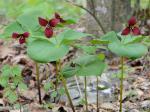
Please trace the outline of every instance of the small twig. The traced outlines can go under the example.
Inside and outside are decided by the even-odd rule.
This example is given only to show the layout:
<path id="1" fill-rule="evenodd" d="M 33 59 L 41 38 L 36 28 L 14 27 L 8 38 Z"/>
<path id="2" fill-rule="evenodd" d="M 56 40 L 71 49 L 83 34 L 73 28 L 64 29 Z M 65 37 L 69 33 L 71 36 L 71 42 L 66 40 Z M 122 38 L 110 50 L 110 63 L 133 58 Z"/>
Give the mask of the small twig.
<path id="1" fill-rule="evenodd" d="M 79 92 L 80 96 L 81 96 L 82 99 L 83 97 L 79 83 L 77 79 L 77 76 L 75 74 L 75 79 Z"/>
<path id="2" fill-rule="evenodd" d="M 86 75 L 84 79 L 85 87 L 85 100 L 86 112 L 88 112 L 88 106 L 87 93 L 87 82 Z"/>
<path id="3" fill-rule="evenodd" d="M 66 1 L 66 2 L 71 3 L 71 4 L 80 8 L 86 11 L 87 12 L 94 18 L 98 25 L 100 27 L 104 34 L 106 33 L 106 32 L 103 26 L 99 20 L 96 15 L 86 8 L 81 5 L 76 4 L 67 0 Z"/>
<path id="4" fill-rule="evenodd" d="M 35 63 L 36 69 L 36 74 L 37 84 L 38 88 L 37 86 L 38 90 L 39 102 L 39 104 L 42 104 L 41 93 L 40 85 L 39 72 L 39 67 L 37 62 Z"/>

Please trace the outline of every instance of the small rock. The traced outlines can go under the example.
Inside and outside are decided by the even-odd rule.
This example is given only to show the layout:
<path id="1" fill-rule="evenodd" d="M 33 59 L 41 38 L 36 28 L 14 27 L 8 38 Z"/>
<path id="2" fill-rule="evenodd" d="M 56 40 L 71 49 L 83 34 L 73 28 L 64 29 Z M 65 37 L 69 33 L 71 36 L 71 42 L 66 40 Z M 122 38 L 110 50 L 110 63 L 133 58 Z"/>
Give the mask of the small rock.
<path id="1" fill-rule="evenodd" d="M 118 107 L 111 103 L 102 103 L 100 107 L 100 108 L 108 110 L 115 111 L 116 112 L 118 108 Z"/>
<path id="2" fill-rule="evenodd" d="M 32 90 L 27 90 L 23 92 L 22 91 L 22 95 L 26 98 L 30 100 L 34 100 L 32 99 L 36 98 L 37 92 L 38 91 L 34 90 L 36 91 Z"/>
<path id="3" fill-rule="evenodd" d="M 133 109 L 128 112 L 140 112 L 140 111 L 136 109 Z"/>
<path id="4" fill-rule="evenodd" d="M 142 101 L 140 104 L 143 109 L 150 109 L 150 100 L 144 100 L 146 101 Z"/>

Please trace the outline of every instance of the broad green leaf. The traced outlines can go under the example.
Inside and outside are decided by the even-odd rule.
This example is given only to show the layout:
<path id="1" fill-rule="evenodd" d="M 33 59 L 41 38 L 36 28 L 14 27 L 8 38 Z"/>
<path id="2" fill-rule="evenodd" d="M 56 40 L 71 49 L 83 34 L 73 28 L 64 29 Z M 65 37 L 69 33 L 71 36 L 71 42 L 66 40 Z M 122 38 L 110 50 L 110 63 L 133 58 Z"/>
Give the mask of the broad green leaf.
<path id="1" fill-rule="evenodd" d="M 31 31 L 35 31 L 36 30 L 40 27 L 38 21 L 38 16 L 39 16 L 41 12 L 37 11 L 30 11 L 32 12 L 28 12 L 21 15 L 17 18 L 17 20 L 22 26 L 31 30 Z"/>
<path id="2" fill-rule="evenodd" d="M 14 22 L 10 24 L 5 28 L 3 36 L 7 37 L 11 37 L 12 33 L 15 32 L 22 33 L 26 30 L 24 29 L 23 29 L 21 25 L 17 22 Z"/>
<path id="3" fill-rule="evenodd" d="M 139 43 L 144 39 L 144 36 L 135 36 L 129 35 L 123 36 L 125 35 L 119 35 L 121 38 L 121 43 L 126 44 Z"/>
<path id="4" fill-rule="evenodd" d="M 112 32 L 109 32 L 102 36 L 100 39 L 104 41 L 115 42 L 119 42 L 119 40 L 115 32 L 114 31 L 110 31 Z"/>
<path id="5" fill-rule="evenodd" d="M 97 56 L 93 55 L 85 55 L 87 56 L 82 56 L 77 59 L 74 61 L 75 67 L 75 68 L 77 71 L 76 75 L 77 74 L 79 76 L 89 76 L 94 75 L 92 76 L 97 75 L 95 76 L 101 75 L 104 70 L 106 65 L 105 64 L 104 62 L 100 60 Z"/>
<path id="6" fill-rule="evenodd" d="M 74 30 L 70 29 L 66 29 L 66 30 L 58 35 L 54 38 L 51 39 L 51 41 L 53 41 L 55 43 L 59 43 L 59 44 L 64 42 L 62 41 L 69 40 L 71 41 L 72 39 L 72 41 L 80 39 L 83 37 L 91 36 L 89 35 L 91 34 L 81 33 L 83 32 L 78 32 Z M 56 39 L 55 40 L 55 38 L 56 38 Z M 57 41 L 56 42 L 56 40 L 57 40 Z"/>
<path id="7" fill-rule="evenodd" d="M 94 54 L 96 52 L 97 48 L 96 46 L 90 46 L 78 45 L 77 48 L 79 48 L 83 50 L 85 52 L 89 54 Z"/>
<path id="8" fill-rule="evenodd" d="M 27 53 L 29 57 L 35 61 L 43 63 L 45 63 L 49 62 L 49 58 L 51 57 L 49 57 L 51 53 L 51 49 L 52 43 L 48 41 L 43 39 L 44 40 L 41 39 L 39 39 L 32 42 L 32 43 L 27 46 Z"/>
<path id="9" fill-rule="evenodd" d="M 98 39 L 94 40 L 89 41 L 93 44 L 108 44 L 110 42 L 107 40 L 103 40 Z"/>
<path id="10" fill-rule="evenodd" d="M 64 57 L 68 52 L 69 50 L 68 46 L 62 45 L 59 46 L 51 43 L 50 41 L 42 39 L 37 39 L 27 46 L 27 53 L 31 59 L 33 59 L 35 61 L 42 63 L 46 63 L 51 61 L 55 61 L 59 59 Z"/>
<path id="11" fill-rule="evenodd" d="M 147 53 L 148 51 L 147 47 L 139 43 L 131 44 L 125 44 L 125 45 L 118 42 L 113 42 L 114 43 L 110 43 L 108 46 L 108 47 L 110 50 L 112 52 L 119 56 L 122 56 L 135 59 L 138 58 L 139 58 Z"/>
<path id="12" fill-rule="evenodd" d="M 75 68 L 67 65 L 68 66 L 64 66 L 61 71 L 61 74 L 64 76 L 62 77 L 69 78 L 75 75 L 77 71 Z"/>

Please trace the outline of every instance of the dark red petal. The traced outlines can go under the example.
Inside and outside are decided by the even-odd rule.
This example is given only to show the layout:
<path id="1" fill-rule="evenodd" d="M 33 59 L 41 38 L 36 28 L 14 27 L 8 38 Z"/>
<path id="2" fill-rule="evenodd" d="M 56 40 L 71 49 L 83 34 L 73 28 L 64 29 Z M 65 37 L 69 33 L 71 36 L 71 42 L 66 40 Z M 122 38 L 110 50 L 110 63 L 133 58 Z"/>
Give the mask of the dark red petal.
<path id="1" fill-rule="evenodd" d="M 12 34 L 12 38 L 18 38 L 19 36 L 19 34 L 15 32 Z"/>
<path id="2" fill-rule="evenodd" d="M 45 27 L 48 23 L 48 21 L 47 20 L 40 17 L 38 18 L 39 22 L 40 25 Z"/>
<path id="3" fill-rule="evenodd" d="M 21 44 L 25 43 L 25 37 L 21 37 L 20 39 L 19 37 L 19 43 Z"/>
<path id="4" fill-rule="evenodd" d="M 29 32 L 24 32 L 23 35 L 25 38 L 29 37 Z"/>
<path id="5" fill-rule="evenodd" d="M 133 35 L 140 35 L 141 33 L 139 28 L 138 27 L 134 27 L 132 30 Z"/>
<path id="6" fill-rule="evenodd" d="M 64 20 L 65 19 L 60 18 L 60 22 L 63 23 L 67 22 Z"/>
<path id="7" fill-rule="evenodd" d="M 55 18 L 60 19 L 61 18 L 59 14 L 55 12 Z"/>
<path id="8" fill-rule="evenodd" d="M 55 27 L 60 21 L 59 19 L 54 18 L 50 20 L 49 23 L 51 27 Z"/>
<path id="9" fill-rule="evenodd" d="M 135 17 L 131 17 L 128 21 L 129 26 L 132 26 L 136 24 L 136 18 Z"/>
<path id="10" fill-rule="evenodd" d="M 128 35 L 130 33 L 130 29 L 131 28 L 127 27 L 122 31 L 121 35 Z"/>
<path id="11" fill-rule="evenodd" d="M 45 36 L 49 38 L 53 36 L 53 29 L 51 28 L 46 28 L 45 31 Z"/>

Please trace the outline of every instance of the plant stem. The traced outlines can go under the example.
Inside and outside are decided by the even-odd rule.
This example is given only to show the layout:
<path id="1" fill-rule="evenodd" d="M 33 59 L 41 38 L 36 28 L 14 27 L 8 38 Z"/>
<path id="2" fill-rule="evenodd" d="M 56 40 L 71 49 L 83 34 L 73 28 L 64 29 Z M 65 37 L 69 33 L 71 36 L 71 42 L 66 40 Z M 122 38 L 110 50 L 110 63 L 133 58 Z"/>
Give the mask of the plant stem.
<path id="1" fill-rule="evenodd" d="M 71 3 L 71 4 L 84 10 L 90 14 L 94 19 L 97 23 L 100 28 L 105 35 L 106 31 L 103 26 L 101 22 L 97 16 L 96 17 L 95 13 L 93 13 L 88 9 L 87 8 L 82 6 L 83 5 L 79 5 L 69 1 L 70 0 L 66 0 L 66 2 Z"/>
<path id="2" fill-rule="evenodd" d="M 85 87 L 85 100 L 86 108 L 86 112 L 88 112 L 88 107 L 87 94 L 87 84 L 86 75 L 84 79 Z"/>
<path id="3" fill-rule="evenodd" d="M 42 104 L 41 95 L 40 85 L 39 74 L 39 67 L 37 62 L 35 63 L 36 67 L 36 76 L 38 89 L 39 102 L 39 104 Z"/>
<path id="4" fill-rule="evenodd" d="M 124 68 L 124 57 L 121 57 L 121 72 L 120 85 L 120 108 L 119 112 L 122 112 L 122 104 L 123 90 L 123 82 Z"/>
<path id="5" fill-rule="evenodd" d="M 99 93 L 98 88 L 98 84 L 99 80 L 98 82 L 98 76 L 96 77 L 97 79 L 97 112 L 99 112 L 99 96 L 98 91 Z"/>
<path id="6" fill-rule="evenodd" d="M 65 78 L 61 75 L 63 85 L 67 96 L 71 107 L 73 112 L 75 112 L 74 106 L 70 95 L 68 90 L 67 85 Z"/>

